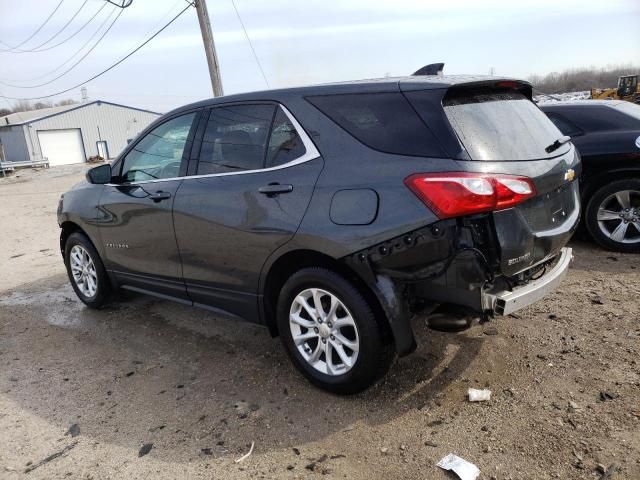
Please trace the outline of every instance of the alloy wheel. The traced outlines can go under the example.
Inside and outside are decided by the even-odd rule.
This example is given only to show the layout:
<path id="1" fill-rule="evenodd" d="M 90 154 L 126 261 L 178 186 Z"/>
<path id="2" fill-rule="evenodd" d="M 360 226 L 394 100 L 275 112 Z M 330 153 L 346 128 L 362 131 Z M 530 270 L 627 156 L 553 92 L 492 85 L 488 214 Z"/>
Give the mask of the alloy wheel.
<path id="1" fill-rule="evenodd" d="M 74 245 L 70 251 L 69 260 L 71 270 L 74 281 L 76 285 L 82 294 L 89 298 L 94 297 L 97 291 L 98 282 L 96 269 L 93 261 L 87 250 L 82 245 Z"/>
<path id="2" fill-rule="evenodd" d="M 311 366 L 322 373 L 333 376 L 342 375 L 351 370 L 357 361 L 359 346 L 359 334 L 354 318 L 342 301 L 334 294 L 325 290 L 316 288 L 310 288 L 302 291 L 294 299 L 290 308 L 289 323 L 293 341 L 298 351 L 307 362 Z"/>
<path id="3" fill-rule="evenodd" d="M 635 243 L 640 242 L 640 191 L 632 190 L 623 190 L 607 196 L 600 205 L 597 212 L 597 219 L 599 227 L 602 233 L 615 242 L 624 243 Z"/>

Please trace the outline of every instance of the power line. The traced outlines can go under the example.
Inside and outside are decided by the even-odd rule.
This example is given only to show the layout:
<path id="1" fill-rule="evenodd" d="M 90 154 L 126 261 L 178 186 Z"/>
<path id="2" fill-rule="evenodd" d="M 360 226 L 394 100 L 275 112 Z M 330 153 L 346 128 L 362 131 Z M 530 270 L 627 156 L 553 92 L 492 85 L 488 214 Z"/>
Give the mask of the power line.
<path id="1" fill-rule="evenodd" d="M 190 3 L 189 4 L 160 29 L 145 41 L 129 53 L 113 64 L 90 78 L 69 88 L 47 95 L 42 96 L 25 98 L 26 97 L 8 97 L 0 95 L 9 100 L 35 100 L 53 97 L 68 92 L 92 81 L 108 72 L 126 60 L 146 45 L 168 27 L 188 10 L 194 4 Z"/>
<path id="2" fill-rule="evenodd" d="M 28 53 L 36 51 L 47 44 L 65 30 L 69 25 L 77 16 L 83 9 L 88 2 L 88 0 L 85 0 L 80 7 L 66 23 L 52 36 L 40 44 L 35 47 L 28 49 L 14 49 L 17 51 L 12 51 L 9 53 Z M 107 4 L 105 3 L 103 6 Z"/>
<path id="3" fill-rule="evenodd" d="M 264 80 L 268 88 L 270 88 L 269 83 L 266 76 L 252 43 L 238 10 L 235 4 L 235 0 L 231 0 L 234 9 L 238 19 L 241 25 L 254 57 Z"/>
<path id="4" fill-rule="evenodd" d="M 42 24 L 26 39 L 17 45 L 16 46 L 12 46 L 0 40 L 0 44 L 1 43 L 7 46 L 12 50 L 17 49 L 26 43 L 34 37 L 49 21 L 57 11 L 65 0 L 61 0 L 55 8 Z"/>
<path id="5" fill-rule="evenodd" d="M 11 53 L 34 53 L 46 51 L 50 50 L 59 46 L 65 43 L 74 37 L 90 24 L 97 16 L 109 3 L 105 1 L 99 9 L 94 13 L 92 17 L 87 20 L 83 25 L 72 34 L 60 42 L 54 45 L 49 46 L 45 48 L 41 48 L 37 47 L 31 50 L 22 50 Z"/>
<path id="6" fill-rule="evenodd" d="M 115 2 L 111 0 L 105 0 L 109 3 L 119 8 L 124 9 L 130 6 L 131 5 L 133 0 L 122 0 L 122 3 L 120 4 Z"/>
<path id="7" fill-rule="evenodd" d="M 111 29 L 118 19 L 120 15 L 125 11 L 122 8 L 108 27 L 88 51 L 81 57 L 68 69 L 56 77 L 45 82 L 35 85 L 25 86 L 8 83 L 0 80 L 0 84 L 15 88 L 27 89 L 41 87 L 49 84 L 60 78 L 68 73 L 72 70 L 88 56 L 97 46 Z M 34 78 L 34 80 L 45 77 L 55 72 L 65 65 L 79 53 L 89 44 L 111 17 L 116 10 L 114 8 L 111 13 L 107 16 L 103 22 L 86 43 L 68 59 L 62 64 L 57 67 L 53 70 L 43 75 Z"/>
<path id="8" fill-rule="evenodd" d="M 117 10 L 117 8 L 113 6 L 111 11 L 104 19 L 95 31 L 81 47 L 62 63 L 55 68 L 41 75 L 35 77 L 15 79 L 0 78 L 0 84 L 18 88 L 24 88 L 21 86 L 15 85 L 6 82 L 27 82 L 39 80 L 45 78 L 58 71 L 70 62 L 82 52 L 92 41 L 99 33 L 112 16 Z M 182 0 L 178 0 L 173 5 L 162 17 L 160 21 L 156 23 L 153 27 L 147 30 L 141 40 L 143 39 L 157 28 L 159 24 L 167 18 L 171 12 Z M 104 1 L 101 8 L 96 13 L 89 21 L 89 22 L 111 2 Z"/>

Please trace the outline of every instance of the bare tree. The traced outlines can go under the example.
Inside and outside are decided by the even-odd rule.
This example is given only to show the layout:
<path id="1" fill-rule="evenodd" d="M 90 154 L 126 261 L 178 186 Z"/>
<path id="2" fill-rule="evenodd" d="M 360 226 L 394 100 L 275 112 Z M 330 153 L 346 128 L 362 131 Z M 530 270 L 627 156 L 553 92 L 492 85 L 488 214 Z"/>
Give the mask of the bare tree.
<path id="1" fill-rule="evenodd" d="M 8 109 L 4 108 L 0 109 L 0 116 L 9 115 L 7 114 L 18 112 L 22 112 L 41 109 L 48 108 L 55 106 L 62 106 L 73 105 L 79 103 L 78 101 L 70 98 L 64 99 L 54 103 L 51 101 L 40 101 L 32 103 L 28 100 L 20 100 L 14 103 L 12 109 Z"/>
<path id="2" fill-rule="evenodd" d="M 610 66 L 605 68 L 586 67 L 566 70 L 562 72 L 554 72 L 544 75 L 533 75 L 528 79 L 539 92 L 548 93 L 560 93 L 589 90 L 592 88 L 611 88 L 617 86 L 617 81 L 619 76 L 636 74 L 640 74 L 640 67 L 629 64 L 625 65 Z"/>
<path id="3" fill-rule="evenodd" d="M 40 109 L 49 108 L 53 106 L 52 102 L 48 101 L 45 101 L 41 102 L 36 102 L 33 106 L 33 108 L 37 110 Z"/>
<path id="4" fill-rule="evenodd" d="M 55 104 L 57 106 L 62 106 L 71 105 L 79 103 L 79 102 L 73 99 L 65 99 L 60 101 Z"/>
<path id="5" fill-rule="evenodd" d="M 33 109 L 33 107 L 29 100 L 20 100 L 15 103 L 14 104 L 13 108 L 13 112 L 21 112 L 28 111 Z"/>

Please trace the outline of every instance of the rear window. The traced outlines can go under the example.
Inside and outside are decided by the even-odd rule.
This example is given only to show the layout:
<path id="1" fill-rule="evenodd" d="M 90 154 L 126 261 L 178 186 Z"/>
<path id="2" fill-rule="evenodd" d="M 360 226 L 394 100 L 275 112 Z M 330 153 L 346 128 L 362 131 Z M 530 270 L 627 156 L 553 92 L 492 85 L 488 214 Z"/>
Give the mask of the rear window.
<path id="1" fill-rule="evenodd" d="M 543 159 L 553 157 L 567 152 L 570 147 L 566 145 L 548 154 L 545 149 L 563 135 L 539 108 L 524 95 L 514 91 L 498 91 L 486 89 L 451 89 L 444 98 L 443 105 L 447 118 L 467 151 L 471 159 L 490 161 Z"/>
<path id="2" fill-rule="evenodd" d="M 410 104 L 400 92 L 385 93 L 345 94 L 307 97 L 307 100 L 350 134 L 362 143 L 374 149 L 387 153 L 414 156 L 442 156 L 442 150 L 430 131 L 418 116 Z"/>
<path id="3" fill-rule="evenodd" d="M 622 112 L 635 119 L 634 125 L 637 126 L 640 119 L 640 105 L 628 102 L 623 103 L 621 102 L 613 107 Z"/>
<path id="4" fill-rule="evenodd" d="M 633 110 L 627 107 L 637 107 L 630 103 L 613 104 L 597 103 L 586 100 L 579 104 L 555 107 L 551 111 L 558 111 L 583 130 L 587 132 L 595 132 L 617 130 L 624 130 L 636 128 L 640 125 L 640 121 L 634 117 Z"/>
<path id="5" fill-rule="evenodd" d="M 564 135 L 573 136 L 580 135 L 582 132 L 578 127 L 561 115 L 556 113 L 548 112 L 547 111 L 547 115 L 554 124 Z"/>

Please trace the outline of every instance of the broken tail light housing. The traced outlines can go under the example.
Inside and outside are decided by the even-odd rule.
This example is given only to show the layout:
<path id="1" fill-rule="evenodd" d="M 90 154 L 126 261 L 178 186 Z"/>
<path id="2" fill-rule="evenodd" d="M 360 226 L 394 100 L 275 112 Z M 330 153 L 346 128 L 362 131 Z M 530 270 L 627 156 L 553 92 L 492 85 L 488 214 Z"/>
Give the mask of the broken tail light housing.
<path id="1" fill-rule="evenodd" d="M 425 173 L 412 175 L 406 178 L 404 182 L 407 187 L 441 219 L 449 218 L 510 208 L 536 195 L 535 186 L 530 178 L 522 176 L 460 172 L 446 172 L 444 173 Z"/>

